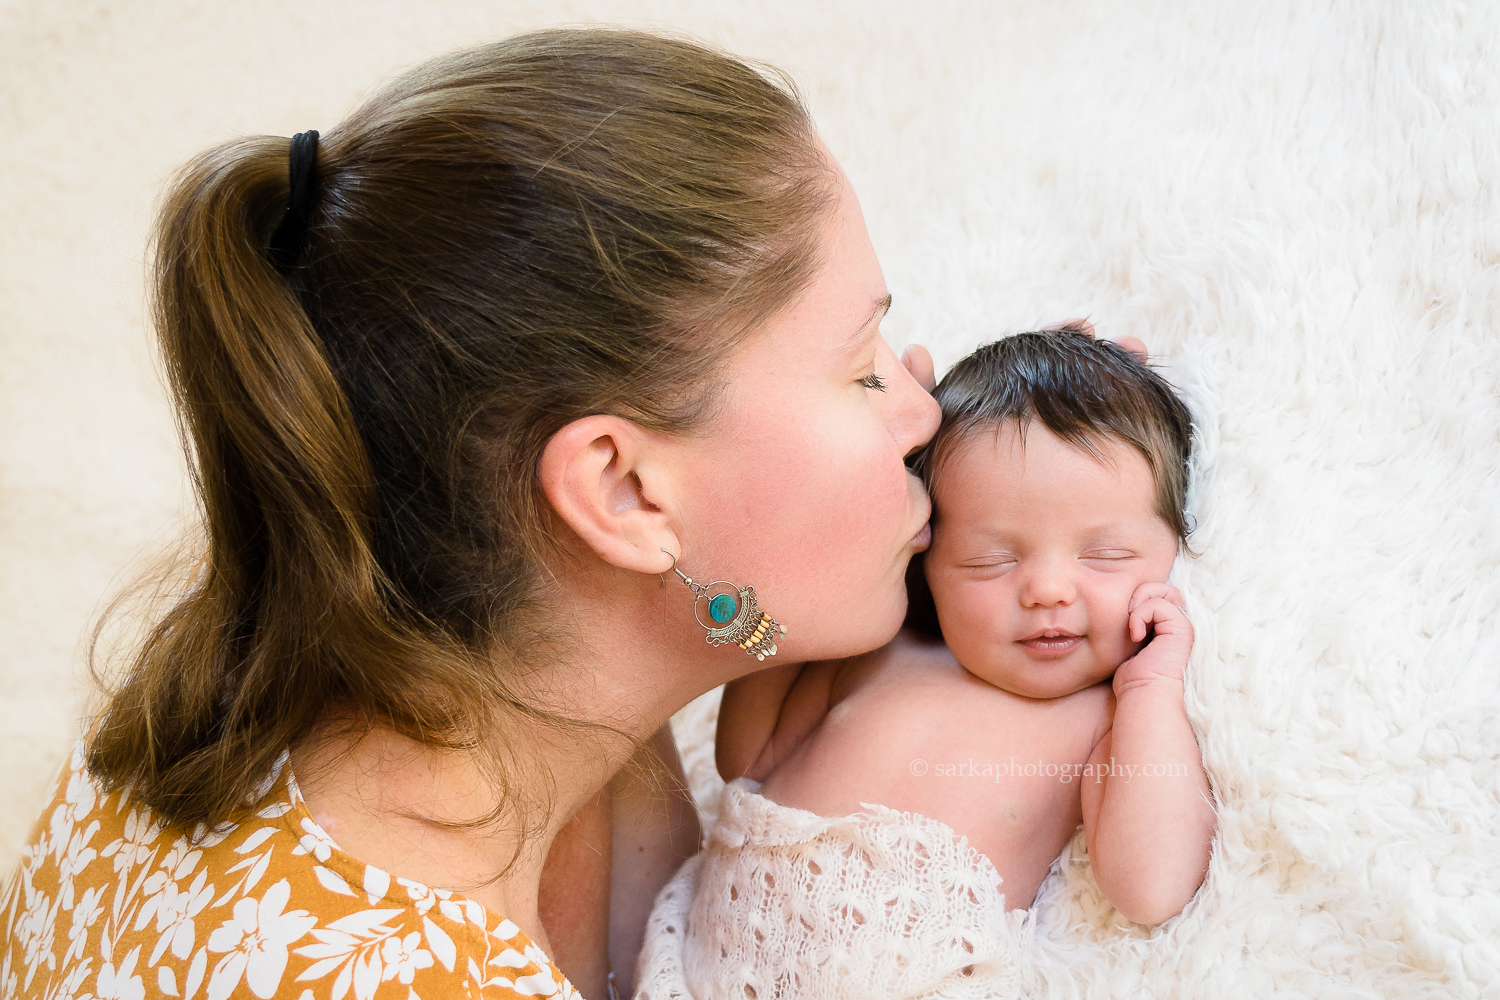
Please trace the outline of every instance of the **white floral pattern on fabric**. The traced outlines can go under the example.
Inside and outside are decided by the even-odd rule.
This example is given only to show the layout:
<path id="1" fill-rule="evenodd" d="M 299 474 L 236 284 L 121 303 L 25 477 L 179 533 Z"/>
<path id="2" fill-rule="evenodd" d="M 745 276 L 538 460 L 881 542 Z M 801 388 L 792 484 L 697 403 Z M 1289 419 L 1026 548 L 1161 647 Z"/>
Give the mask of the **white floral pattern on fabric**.
<path id="1" fill-rule="evenodd" d="M 146 805 L 132 801 L 128 790 L 105 792 L 84 771 L 81 745 L 65 768 L 53 802 L 39 819 L 17 869 L 0 889 L 0 997 L 33 1000 L 144 1000 L 145 996 L 198 1000 L 287 997 L 293 1000 L 403 1000 L 456 997 L 490 1000 L 536 997 L 582 1000 L 570 983 L 517 925 L 452 892 L 396 877 L 344 854 L 307 812 L 283 757 L 237 821 L 190 832 L 166 829 Z"/>

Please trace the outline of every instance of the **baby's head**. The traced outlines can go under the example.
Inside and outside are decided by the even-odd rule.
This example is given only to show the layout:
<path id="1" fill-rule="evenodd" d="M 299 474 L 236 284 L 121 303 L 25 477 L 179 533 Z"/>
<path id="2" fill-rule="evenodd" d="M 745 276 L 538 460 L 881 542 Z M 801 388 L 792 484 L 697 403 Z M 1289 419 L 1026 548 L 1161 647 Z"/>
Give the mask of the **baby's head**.
<path id="1" fill-rule="evenodd" d="M 1139 648 L 1127 635 L 1128 602 L 1139 584 L 1165 581 L 1187 527 L 1184 506 L 1191 431 L 1190 414 L 1165 381 L 1129 352 L 1071 328 L 1056 332 L 1022 333 L 983 347 L 955 365 L 934 391 L 943 413 L 942 426 L 916 465 L 933 497 L 933 539 L 924 567 L 945 642 L 963 667 L 993 685 L 1026 697 L 1057 698 L 1102 681 Z"/>

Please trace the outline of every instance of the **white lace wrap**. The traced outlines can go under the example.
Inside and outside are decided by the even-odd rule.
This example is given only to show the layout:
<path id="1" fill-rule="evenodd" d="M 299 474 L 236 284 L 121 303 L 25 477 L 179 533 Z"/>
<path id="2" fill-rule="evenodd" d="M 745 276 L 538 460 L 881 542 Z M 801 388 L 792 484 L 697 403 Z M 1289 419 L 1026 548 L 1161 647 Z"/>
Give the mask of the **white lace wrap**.
<path id="1" fill-rule="evenodd" d="M 690 860 L 657 897 L 640 962 L 636 1000 L 893 1000 L 909 998 L 1007 998 L 1019 996 L 1016 933 L 1025 911 L 1007 915 L 1000 877 L 990 862 L 943 822 L 863 802 L 864 812 L 833 819 L 775 803 L 757 794 L 758 784 L 742 778 L 724 787 L 717 822 L 702 853 Z"/>

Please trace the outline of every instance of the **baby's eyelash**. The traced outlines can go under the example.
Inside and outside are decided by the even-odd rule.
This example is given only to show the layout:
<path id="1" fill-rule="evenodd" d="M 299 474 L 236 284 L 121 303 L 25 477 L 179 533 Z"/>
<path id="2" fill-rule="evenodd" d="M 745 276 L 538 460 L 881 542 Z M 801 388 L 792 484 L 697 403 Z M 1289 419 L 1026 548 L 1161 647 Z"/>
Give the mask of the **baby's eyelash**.
<path id="1" fill-rule="evenodd" d="M 884 392 L 888 384 L 878 374 L 872 373 L 860 380 L 860 384 L 867 388 Z"/>

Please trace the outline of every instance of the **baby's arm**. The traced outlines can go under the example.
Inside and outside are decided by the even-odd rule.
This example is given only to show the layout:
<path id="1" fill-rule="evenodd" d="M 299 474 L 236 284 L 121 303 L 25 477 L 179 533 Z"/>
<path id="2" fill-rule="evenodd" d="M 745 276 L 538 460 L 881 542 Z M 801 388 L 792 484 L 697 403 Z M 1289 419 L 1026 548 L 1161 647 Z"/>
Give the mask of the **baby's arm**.
<path id="1" fill-rule="evenodd" d="M 1148 625 L 1156 628 L 1153 640 L 1115 674 L 1113 723 L 1092 752 L 1081 789 L 1085 827 L 1095 879 L 1104 893 L 1126 917 L 1139 923 L 1156 924 L 1178 913 L 1197 890 L 1206 872 L 1216 821 L 1200 753 L 1183 706 L 1183 672 L 1192 646 L 1193 630 L 1181 608 L 1179 592 L 1164 584 L 1145 584 L 1132 596 L 1129 628 L 1132 639 L 1144 639 Z"/>
<path id="2" fill-rule="evenodd" d="M 727 781 L 743 776 L 762 783 L 779 762 L 816 727 L 828 710 L 830 688 L 838 661 L 775 666 L 727 683 L 719 709 L 715 746 L 716 766 L 722 778 Z"/>

